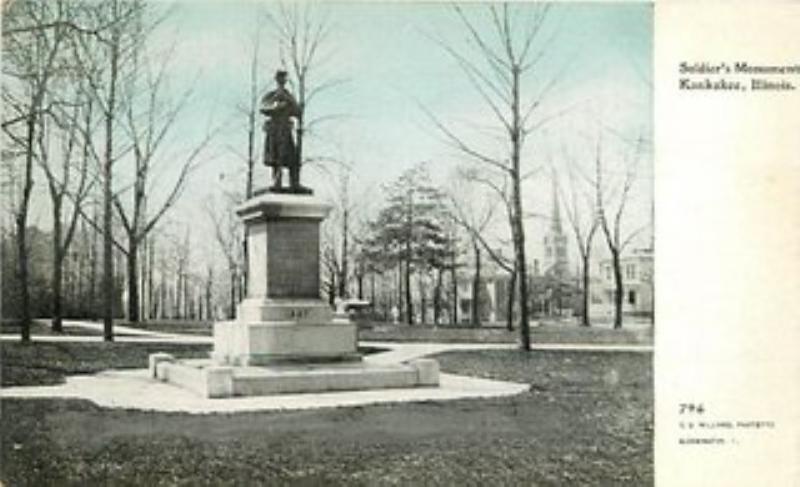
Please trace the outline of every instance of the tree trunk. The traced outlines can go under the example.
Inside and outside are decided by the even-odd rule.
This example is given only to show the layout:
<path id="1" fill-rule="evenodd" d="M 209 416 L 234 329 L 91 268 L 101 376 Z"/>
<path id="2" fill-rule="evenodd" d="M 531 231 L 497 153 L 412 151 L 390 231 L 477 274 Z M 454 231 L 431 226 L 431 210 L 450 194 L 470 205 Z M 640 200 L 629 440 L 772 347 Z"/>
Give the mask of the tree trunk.
<path id="1" fill-rule="evenodd" d="M 424 277 L 424 273 L 420 272 L 418 275 L 418 288 L 420 299 L 420 318 L 418 322 L 422 324 L 426 323 L 427 305 L 427 288 L 425 284 Z"/>
<path id="2" fill-rule="evenodd" d="M 160 259 L 160 267 L 161 271 L 159 291 L 160 291 L 160 303 L 157 317 L 164 319 L 167 317 L 168 309 L 168 295 L 167 272 L 166 263 L 163 256 Z"/>
<path id="3" fill-rule="evenodd" d="M 155 260 L 156 247 L 155 244 L 155 238 L 151 237 L 148 247 L 148 262 L 147 285 L 147 296 L 148 306 L 147 319 L 155 319 L 156 315 L 156 309 L 157 307 L 154 294 L 154 277 L 153 272 Z"/>
<path id="4" fill-rule="evenodd" d="M 111 42 L 111 47 L 109 97 L 105 115 L 105 149 L 103 165 L 103 277 L 103 335 L 105 341 L 113 341 L 114 337 L 113 330 L 114 271 L 112 239 L 112 197 L 113 132 L 116 103 L 116 87 L 118 71 L 119 41 L 119 34 L 115 33 Z"/>
<path id="5" fill-rule="evenodd" d="M 347 209 L 345 209 L 343 215 L 342 240 L 341 269 L 338 285 L 338 294 L 340 298 L 344 299 L 348 298 L 347 282 L 348 278 L 348 242 L 348 221 L 349 217 Z"/>
<path id="6" fill-rule="evenodd" d="M 188 281 L 188 275 L 184 272 L 183 279 L 183 300 L 184 306 L 183 315 L 184 319 L 191 316 L 192 308 L 192 303 L 190 300 L 190 293 Z"/>
<path id="7" fill-rule="evenodd" d="M 455 259 L 453 259 L 451 270 L 451 280 L 453 300 L 452 307 L 453 312 L 451 321 L 454 325 L 458 323 L 459 297 L 458 294 L 457 269 L 456 271 Z"/>
<path id="8" fill-rule="evenodd" d="M 521 348 L 526 351 L 530 351 L 530 340 L 528 294 L 527 269 L 527 263 L 525 249 L 525 238 L 521 197 L 521 176 L 520 167 L 521 125 L 519 109 L 519 80 L 520 72 L 519 67 L 515 65 L 512 70 L 513 80 L 513 94 L 512 99 L 513 105 L 512 156 L 512 174 L 513 188 L 512 192 L 513 204 L 513 223 L 517 230 L 513 233 L 519 283 L 520 298 L 520 328 Z"/>
<path id="9" fill-rule="evenodd" d="M 84 222 L 81 223 L 82 248 L 80 253 L 78 275 L 78 283 L 76 299 L 79 304 L 78 309 L 79 317 L 86 317 L 88 314 L 87 304 L 89 301 L 86 295 L 86 288 L 87 262 L 90 257 L 88 249 L 88 238 L 87 229 Z"/>
<path id="10" fill-rule="evenodd" d="M 334 307 L 336 302 L 336 293 L 337 289 L 336 280 L 336 272 L 331 270 L 330 274 L 330 278 L 327 285 L 327 292 L 328 302 L 329 306 Z"/>
<path id="11" fill-rule="evenodd" d="M 515 209 L 514 222 L 516 229 L 514 236 L 516 258 L 517 264 L 520 315 L 519 320 L 520 330 L 521 348 L 526 351 L 530 350 L 529 308 L 528 301 L 528 288 L 526 262 L 524 231 L 522 217 L 522 209 L 519 186 L 520 186 L 519 178 L 515 178 L 514 205 Z"/>
<path id="12" fill-rule="evenodd" d="M 516 282 L 517 276 L 516 269 L 510 273 L 508 292 L 507 301 L 507 327 L 508 331 L 513 331 L 514 329 L 513 321 L 514 315 L 515 298 L 516 294 Z"/>
<path id="13" fill-rule="evenodd" d="M 251 108 L 248 117 L 249 121 L 248 126 L 248 150 L 247 169 L 245 195 L 247 199 L 251 198 L 253 193 L 253 175 L 255 163 L 255 117 L 254 108 Z"/>
<path id="14" fill-rule="evenodd" d="M 98 253 L 97 243 L 99 231 L 93 231 L 92 234 L 91 242 L 89 278 L 89 317 L 92 321 L 97 319 L 97 295 L 96 291 L 97 285 L 97 271 L 98 261 L 97 257 Z M 93 221 L 97 221 L 97 206 L 93 205 L 94 209 L 93 214 Z"/>
<path id="15" fill-rule="evenodd" d="M 213 274 L 213 270 L 209 268 L 207 278 L 205 292 L 205 299 L 206 319 L 210 320 L 214 320 L 213 312 L 212 307 L 212 294 Z"/>
<path id="16" fill-rule="evenodd" d="M 139 271 L 139 287 L 140 291 L 139 308 L 139 319 L 146 322 L 147 319 L 149 301 L 148 299 L 149 295 L 147 287 L 148 282 L 147 280 L 150 248 L 149 247 L 149 242 L 146 235 L 141 242 L 142 254 L 142 259 Z"/>
<path id="17" fill-rule="evenodd" d="M 173 318 L 178 319 L 182 318 L 181 314 L 182 310 L 182 267 L 179 266 L 178 271 L 176 277 L 176 281 L 174 289 L 173 304 Z M 232 290 L 234 285 L 234 279 L 232 276 Z M 232 293 L 232 303 L 234 298 Z"/>
<path id="18" fill-rule="evenodd" d="M 475 267 L 472 285 L 471 322 L 474 327 L 481 327 L 481 318 L 480 311 L 481 313 L 480 299 L 481 277 L 481 252 L 476 242 L 473 242 L 473 247 L 475 258 Z"/>
<path id="19" fill-rule="evenodd" d="M 126 286 L 126 281 L 127 277 L 126 273 L 122 271 L 126 264 L 125 257 L 123 253 L 115 249 L 114 256 L 114 267 L 115 269 L 113 295 L 114 299 L 113 304 L 113 315 L 115 318 L 124 316 L 126 313 L 122 299 Z"/>
<path id="20" fill-rule="evenodd" d="M 56 257 L 56 261 L 54 264 L 52 277 L 53 295 L 53 302 L 51 327 L 52 331 L 59 333 L 63 332 L 62 320 L 63 322 L 62 311 L 62 295 L 63 289 L 62 285 L 63 279 L 63 264 L 64 256 L 60 255 Z"/>
<path id="21" fill-rule="evenodd" d="M 370 279 L 370 284 L 371 290 L 370 288 L 371 296 L 371 301 L 373 308 L 373 310 L 376 304 L 376 297 L 375 276 L 375 272 L 371 272 Z"/>
<path id="22" fill-rule="evenodd" d="M 139 299 L 138 276 L 138 243 L 135 238 L 129 238 L 127 259 L 128 297 L 128 321 L 132 323 L 139 323 Z"/>
<path id="23" fill-rule="evenodd" d="M 63 332 L 62 321 L 62 290 L 64 262 L 65 255 L 62 251 L 61 241 L 62 237 L 61 210 L 61 202 L 59 198 L 56 198 L 52 201 L 53 207 L 52 213 L 53 217 L 53 258 L 54 258 L 51 283 L 53 295 L 53 300 L 51 326 L 52 331 L 59 333 Z"/>
<path id="24" fill-rule="evenodd" d="M 405 265 L 405 288 L 404 290 L 405 294 L 406 316 L 406 320 L 407 324 L 412 325 L 414 324 L 413 308 L 411 288 L 411 264 L 410 260 L 406 260 Z"/>
<path id="25" fill-rule="evenodd" d="M 398 313 L 402 313 L 405 305 L 403 295 L 403 286 L 404 276 L 403 263 L 399 261 L 397 268 L 397 278 L 396 287 L 397 295 L 396 293 L 397 307 Z"/>
<path id="26" fill-rule="evenodd" d="M 618 249 L 612 249 L 612 262 L 615 282 L 614 305 L 615 309 L 614 318 L 614 328 L 617 329 L 622 328 L 622 309 L 624 293 L 623 287 L 622 276 L 620 265 L 620 255 Z"/>
<path id="27" fill-rule="evenodd" d="M 17 270 L 20 284 L 21 306 L 21 341 L 26 342 L 30 341 L 30 329 L 31 317 L 29 288 L 28 283 L 29 279 L 28 274 L 28 258 L 26 237 L 25 224 L 26 226 L 27 215 L 23 216 L 17 215 L 16 219 L 17 233 L 17 243 L 18 265 Z"/>
<path id="28" fill-rule="evenodd" d="M 582 325 L 586 327 L 591 327 L 590 316 L 590 276 L 589 272 L 590 260 L 590 255 L 587 251 L 582 257 L 582 298 L 583 302 L 582 319 Z"/>
<path id="29" fill-rule="evenodd" d="M 30 341 L 30 329 L 31 317 L 29 287 L 28 284 L 29 278 L 28 257 L 25 227 L 27 216 L 23 217 L 17 215 L 18 274 L 20 283 L 21 299 L 21 341 L 26 342 Z"/>
<path id="30" fill-rule="evenodd" d="M 228 315 L 228 319 L 235 319 L 236 295 L 236 284 L 237 274 L 235 269 L 232 265 L 229 269 L 230 275 L 230 301 Z"/>
<path id="31" fill-rule="evenodd" d="M 436 283 L 434 290 L 434 325 L 438 325 L 440 321 L 441 311 L 442 280 L 442 271 L 441 267 L 436 269 L 437 274 L 437 278 Z"/>
<path id="32" fill-rule="evenodd" d="M 21 295 L 21 342 L 30 342 L 30 329 L 31 319 L 29 277 L 29 265 L 27 239 L 27 219 L 30 199 L 34 183 L 33 178 L 33 147 L 36 123 L 36 115 L 32 112 L 27 118 L 27 147 L 25 165 L 25 175 L 22 199 L 20 206 L 15 218 L 17 233 L 18 273 Z M 37 106 L 35 98 L 32 104 L 32 110 Z"/>

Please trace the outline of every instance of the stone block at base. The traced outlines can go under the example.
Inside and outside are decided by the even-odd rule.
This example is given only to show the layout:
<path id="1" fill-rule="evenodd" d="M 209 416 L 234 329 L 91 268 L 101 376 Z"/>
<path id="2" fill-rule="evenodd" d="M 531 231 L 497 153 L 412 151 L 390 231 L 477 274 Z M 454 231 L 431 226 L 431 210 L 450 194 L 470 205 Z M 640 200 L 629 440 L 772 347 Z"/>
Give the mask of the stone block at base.
<path id="1" fill-rule="evenodd" d="M 163 361 L 156 364 L 156 371 L 155 378 L 161 381 L 167 382 L 169 379 L 168 374 L 169 368 L 173 361 Z"/>
<path id="2" fill-rule="evenodd" d="M 225 397 L 230 397 L 234 395 L 233 374 L 233 368 L 226 366 L 210 366 L 203 369 L 205 376 L 206 396 L 210 398 Z"/>
<path id="3" fill-rule="evenodd" d="M 417 381 L 419 385 L 437 386 L 439 382 L 439 365 L 437 361 L 433 359 L 417 359 L 408 363 L 415 368 L 417 373 Z"/>
<path id="4" fill-rule="evenodd" d="M 211 360 L 189 360 L 159 363 L 159 377 L 168 382 L 193 391 L 203 397 L 218 398 L 237 396 L 260 396 L 277 394 L 367 390 L 438 385 L 438 364 L 433 360 L 425 359 L 406 364 L 375 365 L 366 362 L 333 364 L 228 367 L 215 365 Z"/>
<path id="5" fill-rule="evenodd" d="M 271 322 L 227 322 L 214 323 L 214 351 L 212 357 L 219 365 L 267 365 L 291 362 L 329 362 L 358 360 L 357 347 L 357 328 L 353 323 L 336 321 L 323 323 Z"/>
<path id="6" fill-rule="evenodd" d="M 149 355 L 148 360 L 148 367 L 150 375 L 153 379 L 157 377 L 157 367 L 159 363 L 164 362 L 170 362 L 174 361 L 174 357 L 170 354 L 166 353 L 154 353 Z"/>

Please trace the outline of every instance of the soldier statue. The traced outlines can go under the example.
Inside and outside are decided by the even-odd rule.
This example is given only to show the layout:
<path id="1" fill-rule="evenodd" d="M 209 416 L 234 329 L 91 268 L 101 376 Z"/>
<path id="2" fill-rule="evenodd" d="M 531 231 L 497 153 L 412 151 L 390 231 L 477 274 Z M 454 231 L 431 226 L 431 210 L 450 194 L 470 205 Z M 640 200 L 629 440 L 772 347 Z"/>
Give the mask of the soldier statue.
<path id="1" fill-rule="evenodd" d="M 283 168 L 288 168 L 290 181 L 288 192 L 299 193 L 310 193 L 309 189 L 300 185 L 300 167 L 301 163 L 294 139 L 294 123 L 292 119 L 300 117 L 300 108 L 294 97 L 286 88 L 287 72 L 279 69 L 275 75 L 277 88 L 265 94 L 261 101 L 261 113 L 267 116 L 263 128 L 265 133 L 264 152 L 264 164 L 272 169 L 272 177 L 273 183 L 270 190 L 278 192 L 288 191 L 282 185 L 282 176 Z"/>

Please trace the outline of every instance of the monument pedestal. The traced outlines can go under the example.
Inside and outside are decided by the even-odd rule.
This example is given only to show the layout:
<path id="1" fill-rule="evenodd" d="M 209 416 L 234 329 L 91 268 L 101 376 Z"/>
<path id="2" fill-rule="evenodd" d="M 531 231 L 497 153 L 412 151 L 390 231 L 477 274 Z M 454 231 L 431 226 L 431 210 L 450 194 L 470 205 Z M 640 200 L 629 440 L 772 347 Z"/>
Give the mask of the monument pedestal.
<path id="1" fill-rule="evenodd" d="M 319 227 L 331 207 L 310 196 L 267 192 L 247 201 L 236 210 L 247 228 L 248 268 L 247 297 L 238 307 L 236 320 L 214 323 L 214 349 L 210 361 L 177 361 L 165 354 L 153 354 L 150 365 L 152 377 L 186 387 L 208 397 L 341 390 L 353 390 L 438 384 L 438 365 L 433 360 L 419 360 L 414 363 L 376 366 L 363 362 L 357 348 L 357 327 L 344 315 L 338 317 L 320 297 Z"/>
<path id="2" fill-rule="evenodd" d="M 231 321 L 214 324 L 214 350 L 212 357 L 216 363 L 227 365 L 272 365 L 286 363 L 359 361 L 361 358 L 357 351 L 357 339 L 355 326 L 348 322 L 312 323 L 298 323 L 289 321 L 269 322 L 245 322 Z"/>

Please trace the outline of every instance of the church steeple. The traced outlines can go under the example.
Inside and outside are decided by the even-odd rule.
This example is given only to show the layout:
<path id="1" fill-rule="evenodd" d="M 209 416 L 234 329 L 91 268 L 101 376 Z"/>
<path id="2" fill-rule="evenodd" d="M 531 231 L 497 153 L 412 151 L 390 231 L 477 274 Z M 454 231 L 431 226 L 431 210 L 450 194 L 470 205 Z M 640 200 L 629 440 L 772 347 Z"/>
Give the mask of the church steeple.
<path id="1" fill-rule="evenodd" d="M 551 230 L 554 234 L 558 234 L 562 233 L 562 227 L 560 213 L 560 208 L 558 196 L 557 180 L 556 178 L 555 171 L 553 171 L 551 179 L 552 181 L 552 199 L 551 226 Z"/>
<path id="2" fill-rule="evenodd" d="M 561 220 L 557 180 L 555 171 L 551 172 L 552 188 L 552 204 L 550 222 L 550 228 L 546 233 L 544 238 L 545 256 L 544 260 L 545 268 L 545 273 L 555 276 L 562 277 L 569 273 L 567 258 L 567 238 L 564 234 Z"/>

